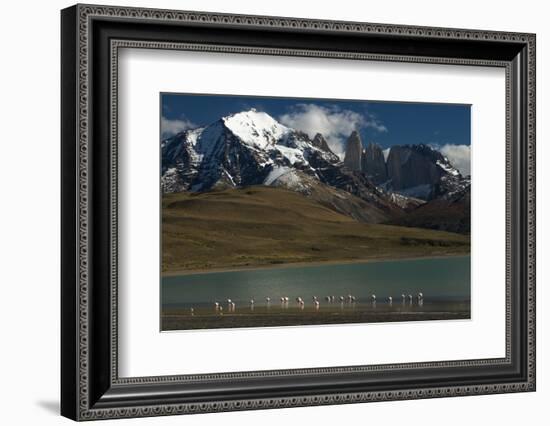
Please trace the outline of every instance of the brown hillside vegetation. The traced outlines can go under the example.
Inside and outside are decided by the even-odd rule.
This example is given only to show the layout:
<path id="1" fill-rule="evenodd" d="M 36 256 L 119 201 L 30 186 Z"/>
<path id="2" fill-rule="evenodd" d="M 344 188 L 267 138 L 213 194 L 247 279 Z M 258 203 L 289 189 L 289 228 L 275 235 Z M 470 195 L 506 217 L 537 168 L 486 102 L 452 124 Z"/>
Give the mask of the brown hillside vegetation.
<path id="1" fill-rule="evenodd" d="M 403 226 L 419 227 L 437 230 L 445 230 L 465 234 L 471 233 L 470 218 L 470 192 L 469 190 L 450 199 L 443 198 L 432 200 L 418 207 L 405 215 L 395 218 L 387 222 L 389 224 Z"/>
<path id="2" fill-rule="evenodd" d="M 258 267 L 295 263 L 353 261 L 415 257 L 469 254 L 469 237 L 452 233 L 407 227 L 361 223 L 301 194 L 286 189 L 261 186 L 200 193 L 182 193 L 164 194 L 162 204 L 162 272 L 170 273 L 211 269 Z"/>

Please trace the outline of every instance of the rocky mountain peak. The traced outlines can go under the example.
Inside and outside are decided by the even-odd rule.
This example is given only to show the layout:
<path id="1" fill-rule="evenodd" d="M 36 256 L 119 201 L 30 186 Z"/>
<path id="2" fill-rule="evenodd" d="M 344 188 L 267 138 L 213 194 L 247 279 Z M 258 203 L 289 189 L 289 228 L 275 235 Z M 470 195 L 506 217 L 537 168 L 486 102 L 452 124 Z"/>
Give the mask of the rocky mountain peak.
<path id="1" fill-rule="evenodd" d="M 358 132 L 354 130 L 350 135 L 347 141 L 346 146 L 344 160 L 344 165 L 351 170 L 356 171 L 361 171 L 362 155 L 363 150 L 360 136 Z"/>
<path id="2" fill-rule="evenodd" d="M 312 140 L 312 144 L 316 147 L 324 151 L 332 153 L 332 151 L 328 145 L 327 141 L 321 133 L 317 133 Z"/>
<path id="3" fill-rule="evenodd" d="M 362 163 L 362 171 L 367 174 L 375 184 L 380 184 L 388 180 L 386 164 L 382 148 L 378 144 L 370 142 L 363 152 Z"/>
<path id="4" fill-rule="evenodd" d="M 254 110 L 248 110 L 223 117 L 204 127 L 187 130 L 162 142 L 162 184 L 164 192 L 195 191 L 206 191 L 214 188 L 233 187 L 262 184 L 284 170 L 295 169 L 312 176 L 317 176 L 317 169 L 325 169 L 330 166 L 340 163 L 340 159 L 330 150 L 325 139 L 320 134 L 313 142 L 306 133 L 284 126 L 267 113 Z"/>
<path id="5" fill-rule="evenodd" d="M 245 143 L 258 148 L 265 149 L 268 145 L 273 144 L 284 135 L 289 133 L 290 129 L 277 121 L 265 112 L 260 112 L 255 109 L 241 112 L 224 117 L 221 119 L 224 124 L 231 132 Z"/>
<path id="6" fill-rule="evenodd" d="M 463 179 L 458 170 L 451 165 L 447 158 L 443 156 L 440 152 L 427 145 L 421 144 L 419 145 L 395 145 L 391 147 L 386 163 L 389 182 L 392 190 L 425 199 L 429 199 L 439 195 L 434 192 L 442 181 L 446 181 L 446 186 L 452 186 L 452 182 L 459 182 Z"/>

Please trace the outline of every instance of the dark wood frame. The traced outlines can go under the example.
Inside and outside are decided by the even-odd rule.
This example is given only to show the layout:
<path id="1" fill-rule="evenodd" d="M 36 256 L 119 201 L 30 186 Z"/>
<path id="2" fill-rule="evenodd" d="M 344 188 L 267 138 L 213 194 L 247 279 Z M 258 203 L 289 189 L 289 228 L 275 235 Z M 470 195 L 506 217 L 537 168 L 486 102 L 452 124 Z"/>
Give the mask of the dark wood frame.
<path id="1" fill-rule="evenodd" d="M 527 34 L 345 22 L 81 5 L 76 5 L 61 12 L 62 47 L 62 142 L 61 146 L 62 184 L 61 393 L 61 414 L 76 420 L 267 408 L 524 391 L 535 391 L 535 35 Z M 116 198 L 117 194 L 116 155 L 116 56 L 118 47 L 141 47 L 149 48 L 209 50 L 282 55 L 337 57 L 353 60 L 379 60 L 495 66 L 506 68 L 507 77 L 507 169 L 507 224 L 507 338 L 506 358 L 371 366 L 345 366 L 314 369 L 212 374 L 208 375 L 119 378 L 117 365 Z"/>

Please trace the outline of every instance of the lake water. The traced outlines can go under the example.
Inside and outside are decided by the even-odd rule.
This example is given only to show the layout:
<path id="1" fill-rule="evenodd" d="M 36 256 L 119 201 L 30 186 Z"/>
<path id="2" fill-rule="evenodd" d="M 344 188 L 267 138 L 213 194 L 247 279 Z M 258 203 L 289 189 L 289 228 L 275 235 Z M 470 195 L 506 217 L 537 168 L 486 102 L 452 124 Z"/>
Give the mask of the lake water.
<path id="1" fill-rule="evenodd" d="M 251 310 L 250 300 L 253 299 L 256 311 L 294 309 L 309 309 L 313 307 L 313 295 L 319 300 L 319 306 L 315 309 L 341 309 L 339 296 L 353 295 L 356 302 L 348 306 L 372 305 L 371 295 L 376 295 L 377 305 L 389 305 L 387 298 L 392 295 L 394 306 L 402 303 L 401 294 L 416 296 L 420 291 L 424 296 L 422 305 L 427 309 L 436 305 L 457 303 L 470 305 L 470 256 L 457 257 L 388 261 L 348 264 L 307 266 L 190 274 L 178 276 L 162 277 L 162 310 L 189 311 L 192 307 L 195 313 L 215 314 L 213 307 L 216 301 L 225 307 L 229 298 L 235 305 L 237 311 Z M 282 296 L 289 297 L 289 304 L 285 307 L 279 302 Z M 301 308 L 294 300 L 300 296 L 306 303 Z M 326 296 L 336 296 L 336 303 L 325 301 Z M 412 304 L 419 305 L 416 297 Z M 265 297 L 272 299 L 270 303 L 266 302 Z"/>

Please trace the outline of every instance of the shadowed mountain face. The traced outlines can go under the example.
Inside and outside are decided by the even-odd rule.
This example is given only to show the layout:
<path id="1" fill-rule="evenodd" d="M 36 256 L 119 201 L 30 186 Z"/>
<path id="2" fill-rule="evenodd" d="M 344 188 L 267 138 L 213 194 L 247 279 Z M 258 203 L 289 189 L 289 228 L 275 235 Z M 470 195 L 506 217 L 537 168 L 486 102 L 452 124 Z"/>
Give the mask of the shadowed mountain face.
<path id="1" fill-rule="evenodd" d="M 312 145 L 321 150 L 327 152 L 332 152 L 329 147 L 327 142 L 321 133 L 317 133 L 313 139 L 312 141 Z"/>
<path id="2" fill-rule="evenodd" d="M 353 131 L 349 137 L 347 141 L 345 154 L 344 161 L 344 165 L 351 170 L 356 171 L 361 171 L 362 167 L 362 150 L 363 152 L 362 143 L 360 137 L 357 131 Z"/>
<path id="3" fill-rule="evenodd" d="M 440 153 L 424 145 L 417 146 L 395 146 L 390 149 L 387 163 L 388 167 L 388 175 L 390 176 L 392 188 L 396 190 L 406 189 L 422 185 L 434 185 L 439 182 L 442 176 L 448 173 L 447 169 L 441 166 L 448 163 Z"/>
<path id="4" fill-rule="evenodd" d="M 386 182 L 388 179 L 388 175 L 383 152 L 379 144 L 369 143 L 363 152 L 362 161 L 362 169 L 376 185 Z"/>
<path id="5" fill-rule="evenodd" d="M 386 162 L 381 147 L 371 142 L 364 150 L 359 134 L 354 131 L 348 139 L 343 162 L 331 150 L 323 135 L 319 133 L 312 138 L 306 133 L 285 126 L 264 112 L 249 110 L 221 118 L 208 126 L 184 131 L 161 142 L 162 154 L 162 168 L 161 185 L 164 193 L 190 192 L 195 193 L 261 185 L 287 189 L 299 193 L 357 221 L 369 223 L 394 223 L 406 226 L 417 226 L 438 229 L 437 221 L 445 230 L 449 226 L 456 232 L 469 232 L 469 215 L 466 226 L 457 226 L 446 219 L 446 210 L 453 210 L 452 214 L 457 216 L 456 204 L 448 203 L 452 194 L 469 192 L 469 182 L 437 151 L 425 145 L 392 146 Z M 429 201 L 446 200 L 438 205 L 439 219 L 432 215 L 427 223 L 422 222 L 428 216 L 418 214 L 417 219 L 403 220 Z"/>
<path id="6" fill-rule="evenodd" d="M 467 188 L 470 184 L 469 178 L 464 178 L 456 168 L 438 151 L 426 145 L 395 145 L 390 148 L 387 161 L 380 146 L 374 143 L 370 143 L 361 153 L 361 170 L 373 183 L 381 188 L 387 193 L 400 195 L 402 197 L 412 198 L 427 201 Z M 346 150 L 346 157 L 350 151 L 355 160 L 355 148 Z M 353 162 L 350 158 L 349 163 Z"/>

